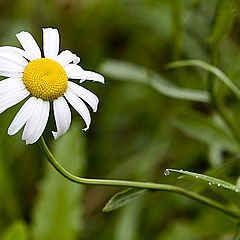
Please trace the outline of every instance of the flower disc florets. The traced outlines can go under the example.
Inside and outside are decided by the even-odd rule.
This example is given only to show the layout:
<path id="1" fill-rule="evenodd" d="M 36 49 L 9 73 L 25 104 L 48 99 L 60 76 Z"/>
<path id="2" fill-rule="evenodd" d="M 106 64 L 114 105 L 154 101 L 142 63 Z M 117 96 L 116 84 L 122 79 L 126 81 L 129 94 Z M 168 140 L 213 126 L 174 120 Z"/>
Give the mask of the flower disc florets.
<path id="1" fill-rule="evenodd" d="M 53 60 L 45 58 L 39 58 L 41 59 L 34 60 L 30 62 L 25 69 L 23 75 L 23 81 L 27 89 L 34 97 L 43 99 L 45 101 L 52 101 L 58 98 L 63 95 L 67 88 L 67 84 L 68 78 L 66 72 L 60 64 Z"/>

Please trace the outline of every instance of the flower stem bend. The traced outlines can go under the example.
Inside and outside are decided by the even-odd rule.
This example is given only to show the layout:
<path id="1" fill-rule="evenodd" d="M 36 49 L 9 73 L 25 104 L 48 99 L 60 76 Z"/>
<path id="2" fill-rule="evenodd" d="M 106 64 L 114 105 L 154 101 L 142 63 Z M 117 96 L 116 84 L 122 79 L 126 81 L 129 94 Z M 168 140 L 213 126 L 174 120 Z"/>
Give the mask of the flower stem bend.
<path id="1" fill-rule="evenodd" d="M 49 162 L 62 176 L 71 181 L 79 184 L 92 185 L 108 186 L 123 187 L 129 187 L 134 188 L 145 189 L 165 191 L 174 192 L 185 196 L 198 201 L 206 205 L 216 209 L 231 217 L 237 219 L 240 223 L 240 212 L 237 211 L 231 208 L 227 207 L 220 203 L 216 201 L 181 187 L 166 184 L 162 184 L 149 182 L 140 182 L 120 180 L 96 179 L 78 177 L 70 173 L 61 166 L 54 157 L 46 144 L 46 143 L 42 135 L 39 142 L 42 151 L 43 151 L 46 156 Z"/>

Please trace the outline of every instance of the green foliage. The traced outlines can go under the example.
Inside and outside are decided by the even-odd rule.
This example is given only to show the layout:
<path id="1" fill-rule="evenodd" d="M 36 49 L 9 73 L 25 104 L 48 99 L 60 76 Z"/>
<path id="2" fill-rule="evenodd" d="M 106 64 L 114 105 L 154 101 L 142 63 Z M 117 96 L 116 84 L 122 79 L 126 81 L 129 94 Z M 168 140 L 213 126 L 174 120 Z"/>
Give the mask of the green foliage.
<path id="1" fill-rule="evenodd" d="M 114 233 L 114 239 L 117 240 L 132 240 L 136 239 L 136 240 L 140 237 L 138 232 L 140 220 L 139 216 L 141 209 L 142 205 L 142 201 L 138 201 L 125 207 L 120 214 L 120 215 L 117 220 L 117 222 Z"/>
<path id="2" fill-rule="evenodd" d="M 63 178 L 46 162 L 46 173 L 44 178 L 41 183 L 39 195 L 37 199 L 33 214 L 33 239 L 40 240 L 55 239 L 76 239 L 80 232 L 81 226 L 81 196 L 83 192 L 82 186 L 75 185 L 67 181 Z M 62 165 L 71 170 L 76 174 L 83 173 L 85 162 L 84 138 L 79 127 L 73 124 L 67 135 L 63 139 L 63 137 L 54 143 L 53 149 L 56 157 Z"/>
<path id="3" fill-rule="evenodd" d="M 108 60 L 102 64 L 100 68 L 101 72 L 108 77 L 113 78 L 117 80 L 121 80 L 126 81 L 141 83 L 149 85 L 162 94 L 173 98 L 186 100 L 199 101 L 207 102 L 209 99 L 208 92 L 198 90 L 183 88 L 177 86 L 159 74 L 155 72 L 149 70 L 143 67 L 140 67 L 130 63 L 120 61 L 112 60 Z"/>
<path id="4" fill-rule="evenodd" d="M 233 210 L 239 210 L 239 194 L 226 188 L 217 187 L 217 184 L 211 185 L 195 173 L 201 173 L 221 179 L 229 183 L 236 183 L 240 176 L 239 143 L 234 137 L 234 133 L 217 110 L 211 103 L 211 96 L 208 91 L 209 79 L 205 76 L 216 76 L 216 94 L 231 119 L 239 127 L 240 119 L 239 87 L 240 83 L 239 64 L 240 60 L 239 17 L 240 2 L 236 0 L 217 0 L 213 1 L 193 0 L 141 0 L 137 1 L 117 0 L 80 0 L 43 1 L 5 0 L 0 2 L 1 15 L 0 38 L 1 45 L 20 46 L 14 35 L 23 30 L 32 32 L 41 47 L 42 39 L 41 27 L 56 27 L 60 30 L 61 42 L 60 50 L 69 49 L 81 57 L 80 65 L 84 69 L 99 72 L 106 77 L 106 85 L 94 84 L 87 80 L 82 85 L 95 93 L 100 101 L 98 113 L 91 113 L 92 121 L 91 127 L 85 134 L 78 126 L 83 124 L 76 113 L 72 111 L 73 122 L 68 132 L 57 141 L 53 140 L 51 132 L 55 127 L 51 118 L 44 134 L 58 161 L 67 169 L 77 175 L 104 179 L 108 178 L 165 183 L 182 187 L 187 190 L 192 190 L 225 205 L 229 202 Z M 38 145 L 26 146 L 21 139 L 21 133 L 11 137 L 6 134 L 9 125 L 22 103 L 0 114 L 0 239 L 30 239 L 115 240 L 143 240 L 147 239 L 166 240 L 196 239 L 233 240 L 237 232 L 237 224 L 219 211 L 177 194 L 162 192 L 144 195 L 149 191 L 141 190 L 132 190 L 114 195 L 117 190 L 107 187 L 84 187 L 68 182 L 50 166 L 40 152 Z M 193 177 L 185 175 L 179 180 L 174 173 L 167 177 L 162 174 L 165 168 L 192 170 Z M 100 211 L 112 195 L 110 208 L 118 210 L 107 213 Z M 166 69 L 166 63 L 178 61 L 170 64 L 176 69 Z"/>
<path id="5" fill-rule="evenodd" d="M 29 239 L 29 234 L 27 226 L 24 222 L 20 221 L 16 221 L 8 228 L 0 238 L 2 240 L 25 240 Z"/>
<path id="6" fill-rule="evenodd" d="M 133 200 L 140 197 L 145 194 L 151 192 L 150 190 L 144 189 L 127 189 L 123 191 L 118 193 L 111 198 L 107 203 L 103 209 L 104 212 L 107 212 L 115 210 L 121 207 L 126 205 Z"/>
<path id="7" fill-rule="evenodd" d="M 201 68 L 213 74 L 217 77 L 227 86 L 237 95 L 240 100 L 240 91 L 238 87 L 218 68 L 207 63 L 199 60 L 183 60 L 181 61 L 176 61 L 168 64 L 167 67 L 170 68 L 182 67 L 189 66 L 196 66 Z"/>
<path id="8" fill-rule="evenodd" d="M 191 137 L 201 141 L 210 145 L 214 144 L 219 147 L 223 150 L 227 150 L 232 152 L 239 153 L 239 144 L 235 141 L 231 135 L 229 135 L 229 131 L 219 119 L 210 119 L 203 115 L 191 112 L 186 113 L 177 115 L 175 121 L 175 126 L 182 130 L 183 132 Z"/>
<path id="9" fill-rule="evenodd" d="M 226 36 L 228 36 L 232 30 L 233 27 L 235 14 L 235 10 L 232 2 L 228 0 L 218 0 L 215 19 L 214 20 L 214 25 L 212 33 L 210 37 L 209 42 L 211 46 L 216 48 L 219 46 Z"/>
<path id="10" fill-rule="evenodd" d="M 225 181 L 209 176 L 202 174 L 200 174 L 192 172 L 181 170 L 171 169 L 167 169 L 164 171 L 172 172 L 181 173 L 179 174 L 186 175 L 192 177 L 192 180 L 195 181 L 202 181 L 210 186 L 220 188 L 225 188 L 229 190 L 233 191 L 237 194 L 239 194 L 240 190 L 237 186 Z"/>

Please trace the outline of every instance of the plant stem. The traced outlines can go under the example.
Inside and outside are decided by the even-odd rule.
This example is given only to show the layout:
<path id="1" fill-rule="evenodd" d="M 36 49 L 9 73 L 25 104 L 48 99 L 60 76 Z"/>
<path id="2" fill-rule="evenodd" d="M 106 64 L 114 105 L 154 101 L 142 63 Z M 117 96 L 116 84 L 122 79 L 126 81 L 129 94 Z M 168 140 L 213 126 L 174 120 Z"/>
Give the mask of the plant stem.
<path id="1" fill-rule="evenodd" d="M 215 87 L 216 79 L 215 75 L 210 72 L 208 72 L 207 79 L 207 81 L 209 85 L 209 91 L 211 99 L 212 104 L 215 109 L 220 115 L 227 125 L 231 131 L 233 136 L 234 136 L 238 143 L 240 143 L 240 130 L 238 126 L 233 119 L 225 109 L 223 104 L 216 93 Z M 209 47 L 210 53 L 210 58 L 209 60 L 210 64 L 214 65 L 214 67 L 217 63 L 218 59 L 218 55 L 217 48 L 214 46 L 210 45 Z"/>
<path id="2" fill-rule="evenodd" d="M 179 57 L 179 55 L 182 51 L 182 0 L 171 0 L 170 3 L 171 13 L 172 27 L 173 45 L 173 53 L 174 59 L 178 59 Z"/>
<path id="3" fill-rule="evenodd" d="M 71 181 L 76 183 L 83 184 L 91 185 L 110 186 L 127 187 L 145 189 L 165 191 L 174 192 L 185 196 L 198 201 L 206 205 L 216 209 L 231 217 L 236 219 L 240 222 L 240 212 L 228 207 L 224 206 L 224 205 L 206 197 L 181 187 L 166 184 L 162 184 L 149 182 L 140 182 L 120 180 L 96 179 L 78 177 L 70 173 L 66 170 L 58 163 L 49 149 L 46 144 L 42 135 L 39 141 L 39 143 L 42 150 L 46 156 L 49 162 L 62 176 Z"/>

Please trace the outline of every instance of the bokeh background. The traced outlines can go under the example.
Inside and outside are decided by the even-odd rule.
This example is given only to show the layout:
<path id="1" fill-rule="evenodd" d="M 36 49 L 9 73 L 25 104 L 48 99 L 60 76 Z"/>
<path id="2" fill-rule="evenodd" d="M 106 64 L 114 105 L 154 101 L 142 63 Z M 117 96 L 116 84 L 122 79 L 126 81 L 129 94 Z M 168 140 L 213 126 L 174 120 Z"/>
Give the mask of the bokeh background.
<path id="1" fill-rule="evenodd" d="M 167 93 L 155 89 L 147 84 L 142 84 L 142 74 L 136 67 L 143 67 L 158 73 L 167 81 L 179 87 L 203 90 L 207 87 L 205 72 L 196 68 L 185 68 L 167 71 L 164 64 L 177 59 L 198 59 L 208 61 L 208 43 L 214 22 L 217 1 L 198 0 L 32 0 L 0 0 L 0 45 L 20 46 L 14 35 L 23 30 L 31 32 L 41 47 L 42 45 L 42 27 L 51 27 L 58 28 L 61 38 L 61 50 L 69 49 L 81 57 L 81 66 L 85 69 L 99 72 L 105 76 L 106 84 L 88 82 L 81 84 L 96 94 L 100 100 L 98 113 L 92 115 L 92 126 L 86 133 L 81 130 L 85 125 L 76 112 L 72 111 L 73 120 L 69 131 L 56 142 L 50 134 L 55 127 L 52 115 L 44 135 L 59 162 L 70 171 L 80 176 L 96 178 L 126 179 L 130 180 L 169 183 L 200 191 L 224 203 L 224 198 L 207 186 L 200 186 L 186 179 L 178 179 L 178 175 L 172 174 L 167 177 L 163 175 L 164 168 L 174 168 L 209 174 L 229 181 L 235 184 L 240 172 L 239 152 L 231 141 L 227 128 L 210 104 L 199 101 L 190 101 L 169 97 Z M 236 230 L 236 223 L 224 214 L 185 197 L 173 193 L 159 192 L 148 194 L 115 211 L 107 213 L 101 211 L 110 197 L 123 188 L 88 186 L 82 186 L 69 182 L 52 169 L 41 152 L 38 144 L 26 145 L 21 139 L 21 133 L 11 137 L 7 135 L 7 128 L 22 103 L 0 115 L 0 239 L 69 240 L 144 240 L 148 239 L 161 240 L 232 240 Z M 221 45 L 219 56 L 219 67 L 224 71 L 239 85 L 240 77 L 240 24 L 238 10 L 238 1 L 235 1 L 236 12 L 233 28 Z M 236 121 L 240 123 L 239 103 L 222 84 L 219 93 L 225 96 L 224 101 Z M 118 68 L 118 63 L 128 63 L 126 69 Z"/>

